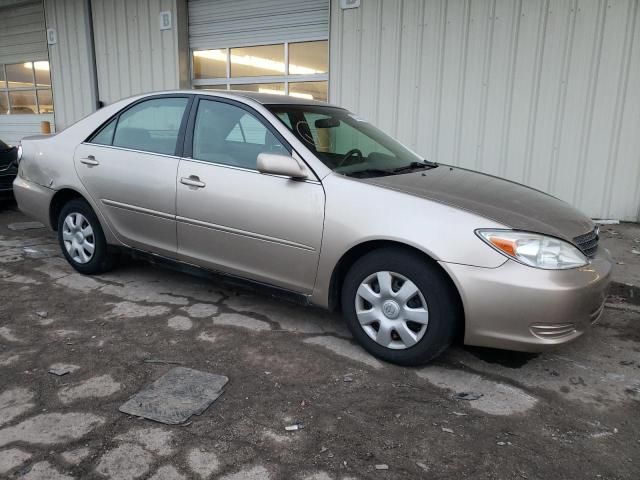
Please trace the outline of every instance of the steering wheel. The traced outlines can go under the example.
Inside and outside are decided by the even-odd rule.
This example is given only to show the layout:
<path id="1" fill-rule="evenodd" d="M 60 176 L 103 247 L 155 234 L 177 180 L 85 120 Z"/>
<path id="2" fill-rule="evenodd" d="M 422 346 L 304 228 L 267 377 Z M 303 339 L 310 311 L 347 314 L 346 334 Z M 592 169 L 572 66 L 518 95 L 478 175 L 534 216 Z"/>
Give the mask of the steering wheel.
<path id="1" fill-rule="evenodd" d="M 363 158 L 363 154 L 360 149 L 355 148 L 350 150 L 343 156 L 343 157 L 335 168 L 338 168 L 342 166 L 350 157 L 355 156 L 359 157 L 361 161 Z"/>

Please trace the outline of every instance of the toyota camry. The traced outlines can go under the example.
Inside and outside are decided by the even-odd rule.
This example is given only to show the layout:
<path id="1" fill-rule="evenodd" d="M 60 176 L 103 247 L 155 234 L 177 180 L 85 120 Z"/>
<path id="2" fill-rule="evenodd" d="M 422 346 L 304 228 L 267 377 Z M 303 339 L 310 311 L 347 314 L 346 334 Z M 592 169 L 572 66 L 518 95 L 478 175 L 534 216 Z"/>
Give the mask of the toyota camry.
<path id="1" fill-rule="evenodd" d="M 357 115 L 342 108 L 299 98 L 248 93 L 198 91 L 151 93 L 113 103 L 56 134 L 23 139 L 14 191 L 20 209 L 56 230 L 63 255 L 79 273 L 96 275 L 113 268 L 120 253 L 127 250 L 228 276 L 310 304 L 341 312 L 354 338 L 374 356 L 403 365 L 423 364 L 434 358 L 459 337 L 465 344 L 534 352 L 568 342 L 583 334 L 602 313 L 612 265 L 607 251 L 598 245 L 598 229 L 592 220 L 557 198 L 514 182 L 422 158 Z"/>

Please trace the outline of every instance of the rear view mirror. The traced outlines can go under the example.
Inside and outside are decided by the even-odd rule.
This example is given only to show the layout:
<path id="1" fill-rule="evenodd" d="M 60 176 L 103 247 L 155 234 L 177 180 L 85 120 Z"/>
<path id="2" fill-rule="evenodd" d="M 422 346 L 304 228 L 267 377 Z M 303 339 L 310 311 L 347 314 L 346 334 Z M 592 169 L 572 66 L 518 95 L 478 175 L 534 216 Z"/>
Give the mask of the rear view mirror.
<path id="1" fill-rule="evenodd" d="M 297 179 L 304 179 L 308 177 L 306 170 L 298 161 L 292 157 L 287 155 L 264 153 L 260 153 L 257 158 L 257 170 L 261 173 L 286 176 Z"/>
<path id="2" fill-rule="evenodd" d="M 315 123 L 315 127 L 318 128 L 334 128 L 339 127 L 341 122 L 338 119 L 330 117 L 331 118 L 320 119 L 316 120 Z"/>

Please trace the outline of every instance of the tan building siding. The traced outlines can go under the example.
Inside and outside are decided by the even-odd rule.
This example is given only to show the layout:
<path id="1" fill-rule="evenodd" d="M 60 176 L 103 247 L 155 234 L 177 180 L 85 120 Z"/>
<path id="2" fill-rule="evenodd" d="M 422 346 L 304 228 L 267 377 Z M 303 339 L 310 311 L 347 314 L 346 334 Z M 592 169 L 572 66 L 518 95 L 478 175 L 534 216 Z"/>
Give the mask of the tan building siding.
<path id="1" fill-rule="evenodd" d="M 472 0 L 462 1 L 428 0 L 363 0 L 360 8 L 341 10 L 340 0 L 332 0 L 330 50 L 330 100 L 354 110 L 430 159 L 506 177 L 557 195 L 593 217 L 638 220 L 640 201 L 640 25 L 639 0 Z"/>
<path id="2" fill-rule="evenodd" d="M 96 107 L 95 79 L 93 63 L 93 55 L 89 32 L 90 26 L 89 19 L 90 11 L 87 0 L 45 0 L 45 4 L 47 27 L 55 29 L 58 42 L 49 46 L 49 51 L 56 116 L 56 128 L 61 129 L 66 127 L 94 111 Z"/>
<path id="3" fill-rule="evenodd" d="M 180 45 L 178 30 L 177 2 L 182 0 L 101 0 L 92 2 L 94 32 L 99 98 L 107 104 L 139 93 L 179 88 L 181 84 L 181 72 L 186 76 L 186 68 L 180 69 L 179 49 L 183 48 L 186 56 L 186 45 Z M 160 30 L 159 17 L 161 11 L 171 11 L 173 28 L 165 30 Z"/>

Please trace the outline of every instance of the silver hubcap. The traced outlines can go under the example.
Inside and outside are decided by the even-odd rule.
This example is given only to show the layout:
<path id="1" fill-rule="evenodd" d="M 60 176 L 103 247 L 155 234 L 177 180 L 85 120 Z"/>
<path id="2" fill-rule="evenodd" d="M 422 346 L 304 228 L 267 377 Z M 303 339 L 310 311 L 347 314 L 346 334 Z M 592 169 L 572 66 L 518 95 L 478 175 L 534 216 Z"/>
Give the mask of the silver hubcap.
<path id="1" fill-rule="evenodd" d="M 422 294 L 415 284 L 405 277 L 393 272 L 383 271 L 372 274 L 363 281 L 358 289 L 355 300 L 356 313 L 361 326 L 368 336 L 382 346 L 393 349 L 405 349 L 413 346 L 422 339 L 428 326 L 429 316 L 426 302 Z"/>
<path id="2" fill-rule="evenodd" d="M 87 219 L 81 213 L 70 213 L 64 220 L 62 232 L 63 240 L 66 250 L 72 259 L 77 263 L 84 264 L 90 261 L 94 255 L 95 247 L 95 239 L 93 230 Z"/>

